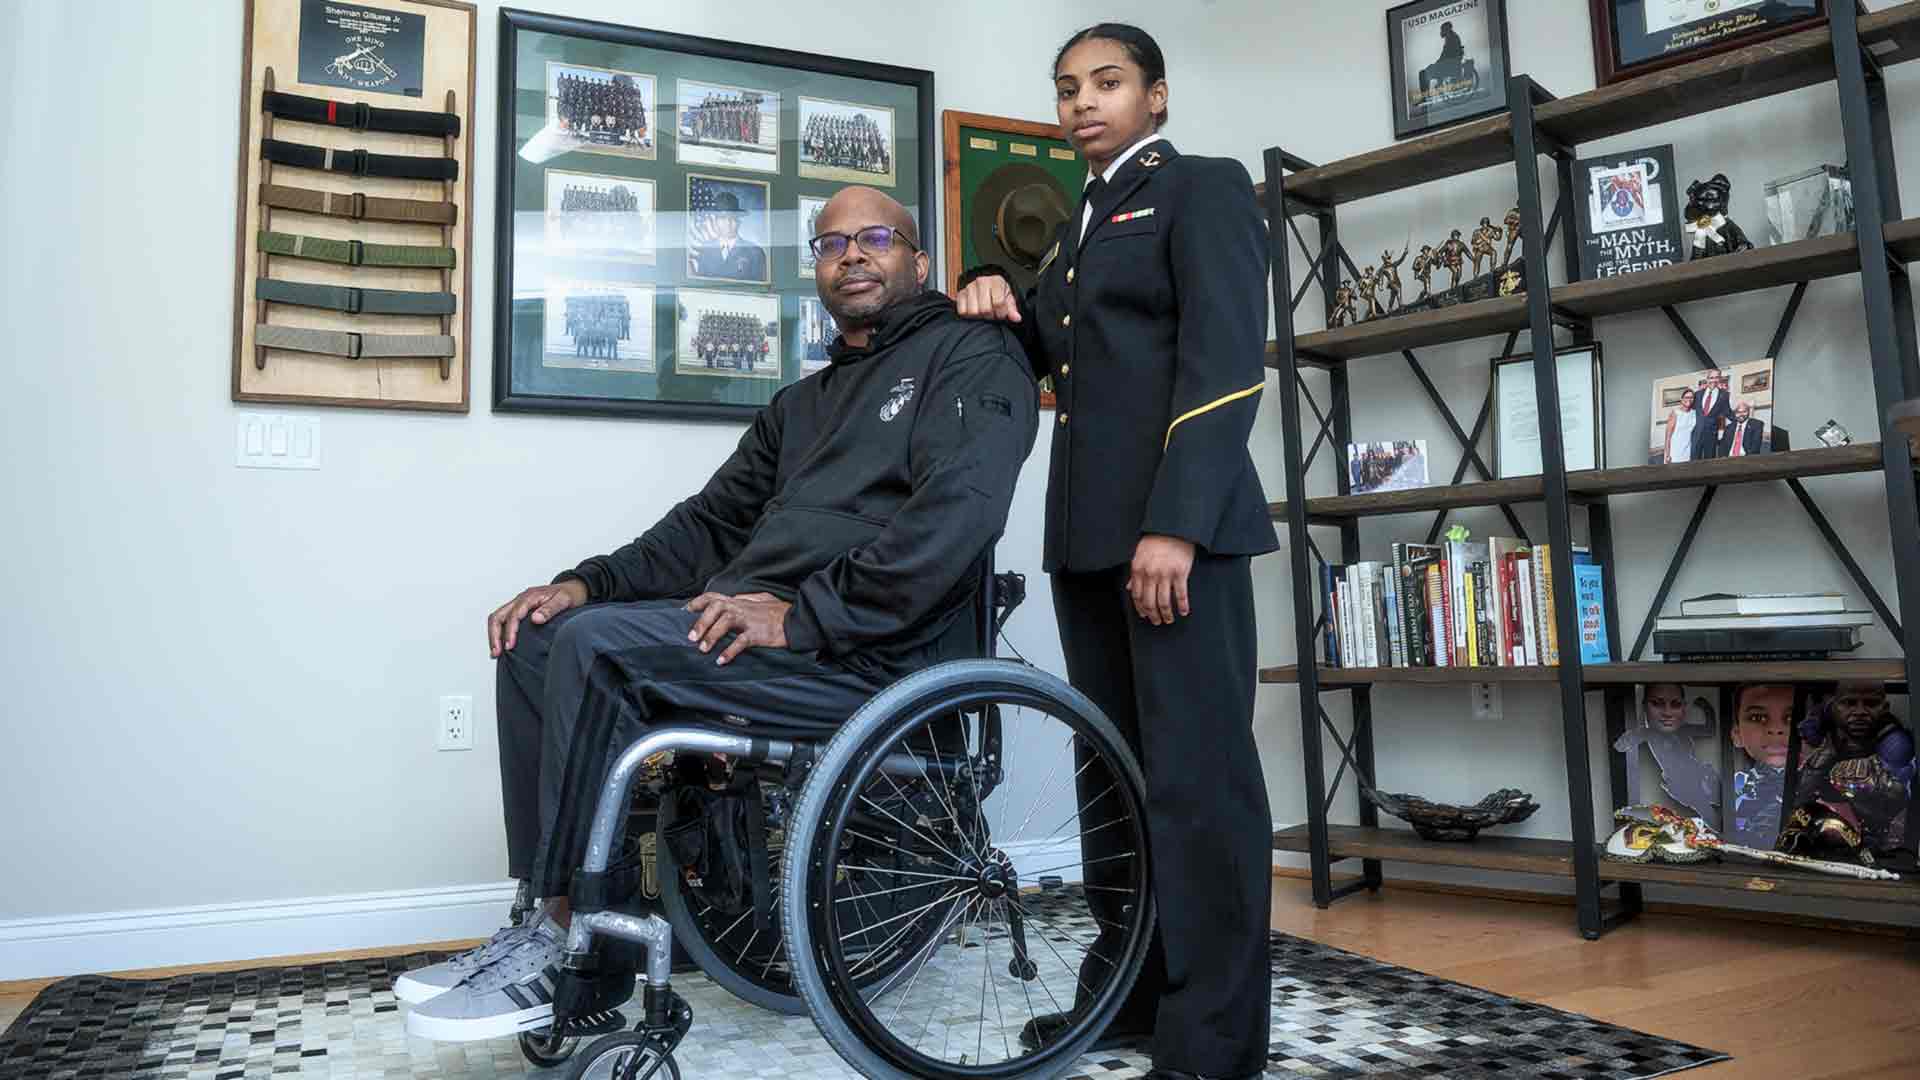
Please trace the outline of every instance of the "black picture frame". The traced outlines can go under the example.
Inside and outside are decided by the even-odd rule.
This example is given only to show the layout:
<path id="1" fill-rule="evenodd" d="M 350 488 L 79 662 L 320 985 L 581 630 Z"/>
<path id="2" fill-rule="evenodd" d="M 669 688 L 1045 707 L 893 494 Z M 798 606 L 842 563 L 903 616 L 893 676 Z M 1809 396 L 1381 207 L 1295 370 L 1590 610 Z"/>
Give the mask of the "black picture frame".
<path id="1" fill-rule="evenodd" d="M 1700 18 L 1669 27 L 1653 29 L 1645 16 L 1649 0 L 1589 0 L 1595 63 L 1596 85 L 1603 87 L 1642 75 L 1797 31 L 1824 22 L 1828 12 L 1828 0 L 1720 0 L 1709 10 L 1710 0 L 1699 0 Z"/>
<path id="2" fill-rule="evenodd" d="M 1502 453 L 1508 435 L 1520 426 L 1508 415 L 1510 401 L 1525 410 L 1537 412 L 1532 351 L 1491 358 L 1490 362 L 1493 403 L 1490 419 L 1494 477 L 1498 479 L 1538 475 L 1542 469 L 1530 460 L 1516 462 L 1513 452 Z M 1595 342 L 1558 347 L 1554 352 L 1558 374 L 1565 375 L 1569 369 L 1564 359 L 1590 353 L 1586 425 L 1591 429 L 1591 441 L 1571 442 L 1566 422 L 1561 423 L 1563 454 L 1568 472 L 1605 468 L 1605 400 L 1601 343 Z M 1563 417 L 1569 389 L 1562 378 L 1560 383 Z M 1512 386 L 1507 386 L 1502 376 L 1515 380 Z"/>
<path id="3" fill-rule="evenodd" d="M 893 107 L 899 124 L 889 135 L 892 176 L 878 183 L 917 217 L 926 254 L 938 265 L 939 230 L 934 220 L 940 169 L 932 71 L 504 8 L 500 13 L 497 107 L 493 407 L 496 412 L 746 421 L 781 387 L 803 376 L 797 340 L 803 301 L 815 297 L 815 279 L 799 275 L 797 216 L 801 198 L 821 200 L 852 181 L 801 175 L 797 124 L 799 95 Z M 530 237 L 545 227 L 547 193 L 539 182 L 548 169 L 617 174 L 652 183 L 651 261 L 638 257 L 606 291 L 620 304 L 650 304 L 652 319 L 621 321 L 624 330 L 651 335 L 644 359 L 624 358 L 617 347 L 606 364 L 553 364 L 545 323 L 549 303 L 575 278 Z M 687 275 L 689 173 L 768 184 L 767 284 L 696 281 Z M 778 322 L 765 337 L 777 359 L 777 377 L 748 362 L 732 370 L 689 372 L 679 361 L 679 323 L 690 316 L 679 294 L 719 288 L 754 293 L 759 311 L 778 303 Z M 741 143 L 739 164 L 681 160 L 679 82 L 762 88 L 775 96 L 774 169 L 767 170 L 763 142 Z M 554 68 L 641 73 L 656 98 L 642 104 L 650 146 L 621 134 L 618 147 L 592 146 L 587 135 L 569 133 L 556 144 L 548 88 Z"/>
<path id="4" fill-rule="evenodd" d="M 1390 91 L 1395 139 L 1405 139 L 1504 112 L 1507 108 L 1507 83 L 1511 73 L 1505 0 L 1410 0 L 1386 11 Z M 1416 68 L 1410 67 L 1424 52 L 1409 53 L 1407 42 L 1415 35 L 1425 45 L 1437 45 L 1442 51 L 1434 61 Z M 1437 79 L 1447 75 L 1449 83 L 1467 82 L 1462 72 L 1471 72 L 1471 87 L 1450 91 Z M 1447 25 L 1464 15 L 1470 20 L 1465 34 Z M 1443 101 L 1426 100 L 1437 94 L 1459 95 Z M 1449 56 L 1457 47 L 1463 55 L 1450 61 Z M 1449 36 L 1442 38 L 1442 27 L 1448 28 Z M 1485 71 L 1479 67 L 1484 53 Z"/>

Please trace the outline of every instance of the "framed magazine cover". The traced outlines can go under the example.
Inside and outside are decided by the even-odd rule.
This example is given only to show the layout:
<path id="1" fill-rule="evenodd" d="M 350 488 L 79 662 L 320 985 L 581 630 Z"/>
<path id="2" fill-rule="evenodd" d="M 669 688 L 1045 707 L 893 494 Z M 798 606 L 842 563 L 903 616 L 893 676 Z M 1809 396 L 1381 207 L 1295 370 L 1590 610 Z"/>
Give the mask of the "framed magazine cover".
<path id="1" fill-rule="evenodd" d="M 855 183 L 877 187 L 902 202 L 919 223 L 924 250 L 937 261 L 939 234 L 930 218 L 940 177 L 932 72 L 503 8 L 500 14 L 493 405 L 499 411 L 744 420 L 782 387 L 818 369 L 827 328 L 806 246 L 813 215 L 838 191 Z"/>
<path id="2" fill-rule="evenodd" d="M 1413 0 L 1388 9 L 1386 17 L 1395 139 L 1404 139 L 1504 111 L 1510 70 L 1505 0 Z"/>

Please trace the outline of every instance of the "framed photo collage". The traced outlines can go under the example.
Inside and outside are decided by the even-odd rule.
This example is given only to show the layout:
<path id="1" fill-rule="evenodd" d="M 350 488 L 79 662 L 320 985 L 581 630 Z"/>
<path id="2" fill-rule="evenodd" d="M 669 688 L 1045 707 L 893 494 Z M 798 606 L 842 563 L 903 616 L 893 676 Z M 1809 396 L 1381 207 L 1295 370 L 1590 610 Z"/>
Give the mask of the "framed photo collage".
<path id="1" fill-rule="evenodd" d="M 902 202 L 920 223 L 924 247 L 938 260 L 927 214 L 935 181 L 932 73 L 504 9 L 501 15 L 500 189 L 497 287 L 495 361 L 494 406 L 503 411 L 668 415 L 738 419 L 768 402 L 779 388 L 825 366 L 827 345 L 839 332 L 817 298 L 809 241 L 818 213 L 837 190 L 855 184 L 877 187 Z"/>

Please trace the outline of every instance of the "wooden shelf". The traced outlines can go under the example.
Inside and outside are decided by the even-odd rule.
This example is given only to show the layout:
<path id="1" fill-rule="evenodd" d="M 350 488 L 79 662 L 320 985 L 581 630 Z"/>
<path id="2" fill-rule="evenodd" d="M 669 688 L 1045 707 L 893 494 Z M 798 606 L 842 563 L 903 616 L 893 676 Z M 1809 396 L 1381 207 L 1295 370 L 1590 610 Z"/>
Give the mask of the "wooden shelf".
<path id="1" fill-rule="evenodd" d="M 1834 78 L 1830 29 L 1821 26 L 1540 105 L 1535 111 L 1538 127 L 1559 140 L 1573 146 L 1809 86 Z M 1505 114 L 1296 173 L 1287 179 L 1287 193 L 1308 201 L 1331 206 L 1512 162 L 1511 120 Z M 1887 66 L 1920 56 L 1920 3 L 1909 2 L 1860 18 L 1860 40 Z"/>
<path id="2" fill-rule="evenodd" d="M 1574 472 L 1567 475 L 1568 488 L 1573 495 L 1591 497 L 1877 471 L 1883 458 L 1879 442 L 1832 448 L 1825 447 L 1735 458 L 1712 459 L 1673 465 L 1646 465 Z M 1476 507 L 1535 501 L 1545 498 L 1542 478 L 1535 476 L 1446 486 L 1442 485 L 1370 494 L 1309 498 L 1308 515 L 1315 522 L 1423 511 Z M 1285 518 L 1289 505 L 1283 501 L 1269 504 L 1274 519 Z"/>
<path id="3" fill-rule="evenodd" d="M 1565 877 L 1573 876 L 1572 845 L 1566 841 L 1514 837 L 1485 833 L 1470 843 L 1426 842 L 1410 830 L 1333 825 L 1329 826 L 1329 845 L 1335 857 L 1375 858 L 1432 865 L 1464 866 Z M 1273 851 L 1309 852 L 1308 827 L 1299 824 L 1273 833 Z"/>
<path id="4" fill-rule="evenodd" d="M 1780 682 L 1869 681 L 1899 684 L 1906 682 L 1905 660 L 1890 658 L 1813 661 L 1696 663 L 1647 662 L 1592 664 L 1583 666 L 1584 683 L 1591 688 L 1661 682 L 1707 685 L 1759 681 Z M 1392 684 L 1555 683 L 1559 676 L 1557 667 L 1535 666 L 1509 667 L 1440 667 L 1406 668 L 1384 667 L 1338 668 L 1322 666 L 1317 669 L 1320 688 L 1329 689 Z M 1264 684 L 1296 684 L 1299 680 L 1299 665 L 1286 665 L 1260 669 L 1259 681 Z"/>
<path id="5" fill-rule="evenodd" d="M 1600 317 L 1856 273 L 1860 266 L 1856 235 L 1849 233 L 1778 245 L 1609 278 L 1574 282 L 1553 288 L 1552 305 L 1575 316 Z M 1297 335 L 1296 350 L 1310 359 L 1346 360 L 1465 340 L 1528 328 L 1528 314 L 1524 296 L 1511 296 Z M 1885 234 L 1891 251 L 1904 262 L 1920 261 L 1920 218 L 1889 222 Z M 1277 346 L 1269 343 L 1268 356 L 1277 356 Z"/>
<path id="6" fill-rule="evenodd" d="M 1599 864 L 1601 880 L 1628 881 L 1757 894 L 1913 904 L 1920 901 L 1920 880 L 1868 881 L 1774 866 L 1730 856 L 1722 861 L 1685 865 L 1628 863 L 1601 858 Z M 1463 867 L 1572 878 L 1573 846 L 1569 841 L 1505 836 L 1488 832 L 1469 842 L 1425 841 L 1407 829 L 1329 825 L 1329 848 L 1334 858 L 1372 858 L 1418 864 Z M 1272 850 L 1304 853 L 1310 850 L 1307 826 L 1299 825 L 1274 832 Z"/>

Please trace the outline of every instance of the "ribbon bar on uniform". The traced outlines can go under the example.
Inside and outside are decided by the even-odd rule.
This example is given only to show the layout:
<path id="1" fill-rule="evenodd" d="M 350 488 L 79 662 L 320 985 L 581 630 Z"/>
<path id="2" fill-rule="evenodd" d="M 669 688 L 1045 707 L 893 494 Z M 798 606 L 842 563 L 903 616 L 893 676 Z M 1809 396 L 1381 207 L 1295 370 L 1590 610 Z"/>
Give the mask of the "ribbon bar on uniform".
<path id="1" fill-rule="evenodd" d="M 276 164 L 363 176 L 432 181 L 450 181 L 458 178 L 458 162 L 451 158 L 374 154 L 362 149 L 344 150 L 263 138 L 261 145 L 262 158 Z"/>
<path id="2" fill-rule="evenodd" d="M 458 136 L 461 129 L 460 118 L 453 113 L 373 107 L 365 103 L 347 103 L 268 90 L 263 92 L 263 109 L 278 117 L 296 121 L 369 131 L 441 137 Z"/>
<path id="3" fill-rule="evenodd" d="M 357 240 L 338 240 L 261 230 L 258 234 L 258 249 L 268 254 L 324 261 L 346 265 L 398 268 L 431 268 L 450 269 L 455 266 L 456 254 L 453 248 L 444 247 L 367 243 Z"/>
<path id="4" fill-rule="evenodd" d="M 455 342 L 451 336 L 359 333 L 261 323 L 255 327 L 255 343 L 263 347 L 329 355 L 351 359 L 372 359 L 417 357 L 428 358 L 450 357 L 454 354 Z"/>
<path id="5" fill-rule="evenodd" d="M 256 281 L 256 300 L 331 310 L 352 314 L 447 315 L 456 311 L 456 298 L 452 293 L 369 289 L 308 283 L 261 277 Z"/>
<path id="6" fill-rule="evenodd" d="M 377 197 L 371 197 L 359 192 L 349 193 L 329 192 L 263 183 L 260 188 L 260 203 L 269 207 L 352 219 L 412 224 L 453 225 L 457 219 L 457 207 L 454 203 Z"/>

